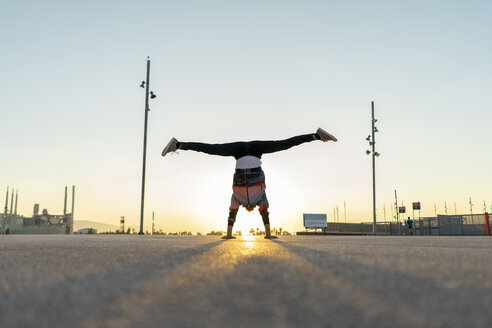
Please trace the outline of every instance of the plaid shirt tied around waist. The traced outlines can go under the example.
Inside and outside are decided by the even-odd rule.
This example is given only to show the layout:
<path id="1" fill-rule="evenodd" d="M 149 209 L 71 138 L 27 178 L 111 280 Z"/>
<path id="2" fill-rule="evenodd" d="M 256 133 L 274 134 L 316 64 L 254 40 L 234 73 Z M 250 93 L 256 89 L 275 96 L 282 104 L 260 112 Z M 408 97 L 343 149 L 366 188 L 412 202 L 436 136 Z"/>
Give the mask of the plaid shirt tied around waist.
<path id="1" fill-rule="evenodd" d="M 265 176 L 260 166 L 256 168 L 248 169 L 236 169 L 233 179 L 233 186 L 237 187 L 242 186 L 250 187 L 255 185 L 260 184 L 265 182 Z"/>

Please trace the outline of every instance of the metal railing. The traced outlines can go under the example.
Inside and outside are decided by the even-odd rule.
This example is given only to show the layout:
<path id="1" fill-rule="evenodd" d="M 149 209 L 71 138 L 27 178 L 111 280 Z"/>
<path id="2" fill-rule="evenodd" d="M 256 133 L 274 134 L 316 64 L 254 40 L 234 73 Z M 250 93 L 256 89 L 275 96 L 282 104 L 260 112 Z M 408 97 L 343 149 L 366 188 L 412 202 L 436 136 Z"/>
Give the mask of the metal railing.
<path id="1" fill-rule="evenodd" d="M 487 235 L 487 231 L 485 214 L 467 214 L 463 215 L 439 215 L 436 217 L 426 217 L 413 220 L 413 234 L 419 236 L 454 236 L 458 235 L 467 236 L 483 236 Z M 372 223 L 340 223 L 328 222 L 327 227 L 316 231 L 307 231 L 297 232 L 298 235 L 372 235 Z M 400 222 L 380 222 L 376 224 L 376 235 L 383 235 L 394 236 L 405 235 L 410 235 L 410 231 L 406 223 Z"/>
<path id="2" fill-rule="evenodd" d="M 484 214 L 468 214 L 466 215 L 438 215 L 438 217 L 430 218 L 422 218 L 418 220 L 415 220 L 415 229 L 417 235 L 438 235 L 443 236 L 462 235 L 466 236 L 475 235 L 486 235 L 486 222 Z"/>

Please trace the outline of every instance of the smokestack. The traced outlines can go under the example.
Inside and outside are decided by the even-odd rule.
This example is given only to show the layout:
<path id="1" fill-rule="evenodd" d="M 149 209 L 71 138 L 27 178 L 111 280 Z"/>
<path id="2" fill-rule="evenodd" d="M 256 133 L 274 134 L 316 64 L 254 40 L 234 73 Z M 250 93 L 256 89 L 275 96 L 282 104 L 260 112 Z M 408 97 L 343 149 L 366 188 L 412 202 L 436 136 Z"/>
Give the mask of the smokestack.
<path id="1" fill-rule="evenodd" d="M 7 187 L 6 199 L 5 203 L 4 214 L 7 215 L 8 213 L 8 201 L 9 191 L 9 187 Z"/>
<path id="2" fill-rule="evenodd" d="M 39 213 L 39 204 L 34 204 L 33 211 L 33 216 L 37 216 Z"/>
<path id="3" fill-rule="evenodd" d="M 72 188 L 72 207 L 70 228 L 70 234 L 73 234 L 73 230 L 74 216 L 74 207 L 75 189 L 75 185 L 73 185 Z"/>
<path id="4" fill-rule="evenodd" d="M 18 195 L 18 189 L 16 192 L 15 202 L 14 215 L 17 215 L 17 211 Z"/>
<path id="5" fill-rule="evenodd" d="M 67 186 L 65 186 L 65 193 L 64 204 L 64 208 L 63 215 L 66 216 L 67 200 Z"/>
<path id="6" fill-rule="evenodd" d="M 13 205 L 14 193 L 14 189 L 12 189 L 11 199 L 10 210 L 10 214 L 13 214 Z"/>

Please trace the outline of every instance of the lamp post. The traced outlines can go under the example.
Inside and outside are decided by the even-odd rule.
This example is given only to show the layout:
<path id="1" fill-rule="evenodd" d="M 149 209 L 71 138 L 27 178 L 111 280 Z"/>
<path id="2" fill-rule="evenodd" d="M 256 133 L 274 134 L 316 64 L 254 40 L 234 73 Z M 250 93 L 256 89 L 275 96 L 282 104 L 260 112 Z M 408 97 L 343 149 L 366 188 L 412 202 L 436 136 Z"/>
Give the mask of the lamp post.
<path id="1" fill-rule="evenodd" d="M 143 156 L 142 178 L 141 201 L 140 226 L 140 230 L 138 234 L 140 235 L 144 235 L 143 229 L 144 209 L 145 185 L 146 161 L 147 134 L 148 120 L 148 112 L 150 111 L 149 106 L 149 88 L 150 66 L 150 59 L 151 58 L 147 57 L 147 68 L 146 81 L 142 81 L 140 87 L 145 88 L 145 110 L 144 108 L 145 114 L 144 133 Z M 157 96 L 150 90 L 150 96 L 152 100 Z"/>
<path id="2" fill-rule="evenodd" d="M 373 192 L 373 227 L 372 236 L 376 235 L 376 198 L 375 175 L 375 157 L 379 157 L 380 154 L 375 150 L 375 132 L 379 132 L 375 124 L 378 120 L 374 118 L 374 100 L 371 103 L 371 116 L 372 118 L 371 123 L 372 127 L 371 134 L 366 139 L 371 147 L 371 150 L 366 150 L 366 155 L 372 155 L 372 170 Z"/>

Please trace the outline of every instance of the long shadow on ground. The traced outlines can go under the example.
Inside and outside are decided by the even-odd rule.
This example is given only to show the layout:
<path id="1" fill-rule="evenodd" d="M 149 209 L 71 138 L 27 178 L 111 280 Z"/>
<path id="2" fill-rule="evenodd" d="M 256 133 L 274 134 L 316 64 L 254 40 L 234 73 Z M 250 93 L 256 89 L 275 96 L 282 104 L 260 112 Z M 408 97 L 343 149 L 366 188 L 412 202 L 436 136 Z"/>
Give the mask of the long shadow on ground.
<path id="1" fill-rule="evenodd" d="M 282 246 L 294 254 L 306 260 L 325 271 L 331 276 L 354 285 L 358 289 L 369 291 L 371 295 L 375 295 L 393 305 L 406 308 L 416 317 L 421 317 L 420 323 L 428 327 L 489 327 L 492 320 L 492 296 L 489 291 L 479 289 L 476 287 L 454 281 L 443 281 L 438 278 L 425 278 L 401 272 L 359 262 L 326 252 L 278 241 L 277 244 Z M 395 326 L 405 326 L 404 322 L 395 323 Z M 395 316 L 394 321 L 401 320 Z"/>
<path id="2" fill-rule="evenodd" d="M 1 295 L 0 300 L 0 327 L 65 327 L 69 325 L 76 325 L 88 317 L 96 315 L 100 312 L 100 305 L 115 302 L 139 290 L 142 285 L 155 276 L 164 274 L 197 257 L 218 245 L 221 241 L 211 243 L 181 250 L 158 257 L 150 258 L 140 262 L 125 266 L 52 283 L 41 287 L 16 293 Z"/>

